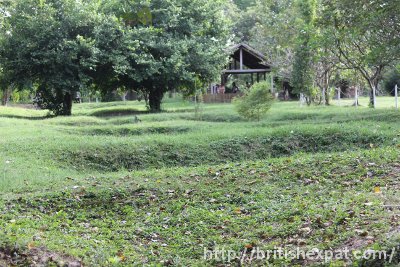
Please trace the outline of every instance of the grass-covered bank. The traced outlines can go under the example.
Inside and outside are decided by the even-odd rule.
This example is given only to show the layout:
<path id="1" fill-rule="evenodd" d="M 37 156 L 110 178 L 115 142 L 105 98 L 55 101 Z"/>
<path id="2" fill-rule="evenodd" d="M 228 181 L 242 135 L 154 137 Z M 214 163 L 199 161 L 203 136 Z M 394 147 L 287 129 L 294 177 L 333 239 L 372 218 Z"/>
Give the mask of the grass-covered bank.
<path id="1" fill-rule="evenodd" d="M 373 110 L 363 107 L 357 109 L 352 107 L 299 107 L 298 103 L 293 102 L 276 104 L 262 122 L 247 122 L 238 117 L 229 104 L 211 105 L 203 105 L 201 114 L 196 116 L 191 103 L 173 101 L 165 103 L 165 113 L 106 117 L 97 117 L 92 114 L 100 111 L 121 109 L 144 110 L 143 103 L 135 102 L 110 103 L 108 108 L 106 103 L 94 103 L 75 105 L 74 116 L 53 118 L 42 117 L 46 113 L 41 111 L 0 107 L 1 150 L 0 155 L 4 160 L 0 162 L 0 170 L 3 170 L 3 178 L 0 182 L 0 191 L 9 191 L 23 192 L 63 185 L 65 177 L 74 176 L 82 178 L 100 173 L 180 166 L 215 165 L 233 161 L 252 160 L 288 156 L 301 152 L 308 153 L 344 151 L 396 145 L 399 139 L 400 127 L 397 122 L 400 118 L 400 113 L 390 109 Z M 19 118 L 9 118 L 13 114 Z"/>
<path id="2" fill-rule="evenodd" d="M 278 246 L 327 249 L 347 246 L 353 249 L 363 249 L 369 246 L 383 249 L 388 241 L 387 234 L 396 231 L 399 225 L 397 215 L 384 209 L 385 204 L 395 205 L 398 199 L 400 150 L 386 148 L 351 153 L 347 152 L 313 156 L 305 155 L 268 161 L 246 162 L 211 167 L 170 169 L 138 172 L 126 176 L 109 179 L 90 177 L 81 181 L 70 182 L 70 186 L 59 191 L 4 201 L 1 222 L 3 246 L 17 246 L 21 251 L 37 248 L 43 248 L 80 259 L 89 266 L 94 266 L 166 263 L 174 265 L 212 265 L 218 262 L 203 260 L 204 248 L 211 250 L 218 245 L 241 252 L 246 246 L 259 247 L 266 250 Z M 393 233 L 389 241 L 395 243 L 400 241 Z M 379 185 L 382 193 L 374 193 L 374 188 Z"/>
<path id="3" fill-rule="evenodd" d="M 216 265 L 222 263 L 203 259 L 204 248 L 210 250 L 220 245 L 239 252 L 250 247 L 271 248 L 279 246 L 326 249 L 348 247 L 353 249 L 382 248 L 400 244 L 398 209 L 386 207 L 399 205 L 400 113 L 390 108 L 374 110 L 363 107 L 299 107 L 298 103 L 276 103 L 266 118 L 260 122 L 247 122 L 238 117 L 229 104 L 203 105 L 201 113 L 195 114 L 193 106 L 186 102 L 171 100 L 164 105 L 165 113 L 145 115 L 143 103 L 98 103 L 75 105 L 73 117 L 46 118 L 42 111 L 0 107 L 0 190 L 1 194 L 0 231 L 0 257 L 23 266 L 42 259 L 44 265 L 83 262 L 85 266 L 178 265 Z M 270 261 L 275 265 L 312 264 L 305 261 L 282 262 Z M 339 261 L 336 266 L 344 266 Z"/>

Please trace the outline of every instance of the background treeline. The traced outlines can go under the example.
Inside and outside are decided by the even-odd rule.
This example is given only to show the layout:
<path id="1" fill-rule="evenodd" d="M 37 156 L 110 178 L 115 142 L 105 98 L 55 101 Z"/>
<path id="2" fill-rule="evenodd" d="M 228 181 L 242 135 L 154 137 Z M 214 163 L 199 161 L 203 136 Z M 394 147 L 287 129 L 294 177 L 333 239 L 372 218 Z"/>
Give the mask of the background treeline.
<path id="1" fill-rule="evenodd" d="M 0 82 L 3 104 L 14 94 L 13 98 L 26 99 L 26 91 L 23 96 L 16 95 L 23 90 L 30 90 L 35 97 L 35 102 L 39 107 L 51 110 L 56 114 L 70 115 L 74 93 L 79 91 L 88 96 L 106 99 L 112 92 L 133 90 L 142 96 L 151 111 L 160 111 L 164 93 L 173 90 L 190 94 L 213 81 L 217 81 L 220 71 L 226 63 L 228 47 L 235 43 L 246 42 L 265 54 L 274 68 L 274 72 L 283 79 L 289 80 L 295 94 L 303 94 L 309 105 L 313 102 L 328 104 L 335 93 L 335 88 L 352 86 L 367 89 L 371 97 L 370 105 L 375 106 L 374 96 L 385 89 L 389 93 L 393 93 L 394 85 L 399 82 L 400 32 L 400 6 L 396 1 L 330 0 L 147 0 L 7 0 L 0 2 Z"/>
<path id="2" fill-rule="evenodd" d="M 280 76 L 290 80 L 296 94 L 303 93 L 309 103 L 314 102 L 323 102 L 327 104 L 335 93 L 334 88 L 354 86 L 359 89 L 366 88 L 371 98 L 370 105 L 374 106 L 373 94 L 378 92 L 394 94 L 394 85 L 400 82 L 399 78 L 400 34 L 400 6 L 398 1 L 386 0 L 367 1 L 361 0 L 350 1 L 340 0 L 236 0 L 237 5 L 232 7 L 231 12 L 235 22 L 233 30 L 237 41 L 248 42 L 268 56 L 276 71 Z"/>
<path id="3" fill-rule="evenodd" d="M 203 83 L 213 80 L 225 60 L 224 50 L 229 36 L 229 28 L 223 13 L 225 1 L 185 0 L 154 0 L 150 1 L 118 0 L 109 1 L 89 0 L 16 0 L 2 3 L 1 36 L 0 42 L 1 80 L 3 91 L 20 90 L 26 88 L 35 88 L 35 102 L 39 107 L 51 110 L 56 114 L 70 115 L 74 92 L 89 90 L 104 97 L 112 91 L 133 89 L 142 93 L 152 111 L 159 111 L 163 94 L 169 90 L 194 88 L 196 83 Z"/>

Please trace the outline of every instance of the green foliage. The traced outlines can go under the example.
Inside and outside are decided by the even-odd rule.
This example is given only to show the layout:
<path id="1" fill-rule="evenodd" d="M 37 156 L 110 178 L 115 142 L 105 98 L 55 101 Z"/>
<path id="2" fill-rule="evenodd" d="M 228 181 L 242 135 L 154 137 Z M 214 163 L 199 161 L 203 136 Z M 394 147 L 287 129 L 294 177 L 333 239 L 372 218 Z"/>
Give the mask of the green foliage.
<path id="1" fill-rule="evenodd" d="M 228 29 L 226 21 L 221 11 L 224 1 L 210 1 L 206 0 L 188 1 L 170 0 L 172 1 L 151 0 L 147 5 L 152 15 L 152 24 L 138 24 L 133 26 L 128 22 L 122 33 L 112 38 L 116 42 L 109 45 L 109 38 L 100 33 L 98 37 L 103 39 L 107 46 L 104 52 L 106 58 L 100 64 L 96 75 L 102 80 L 106 76 L 105 82 L 113 82 L 114 88 L 120 86 L 131 88 L 147 93 L 149 98 L 149 104 L 151 111 L 157 112 L 161 110 L 161 101 L 165 92 L 173 89 L 178 90 L 193 91 L 197 78 L 204 82 L 209 82 L 214 79 L 225 61 L 226 56 L 224 50 L 228 36 Z M 132 14 L 143 8 L 142 3 L 122 1 L 117 1 L 107 6 L 106 10 L 111 10 L 116 14 L 122 14 L 120 18 L 124 19 L 124 10 Z M 108 32 L 109 27 L 105 27 L 103 31 Z M 130 41 L 130 49 L 125 49 Z M 109 84 L 105 83 L 105 88 L 110 88 Z M 131 53 L 137 49 L 137 53 Z"/>
<path id="2" fill-rule="evenodd" d="M 24 89 L 26 90 L 16 91 L 16 90 L 12 92 L 11 96 L 11 100 L 15 103 L 27 103 L 31 101 L 31 92 L 32 91 Z"/>
<path id="3" fill-rule="evenodd" d="M 274 69 L 281 75 L 287 78 L 291 76 L 293 61 L 293 54 L 295 49 L 297 37 L 300 31 L 298 21 L 298 10 L 295 4 L 295 0 L 269 0 L 257 2 L 256 6 L 251 9 L 257 14 L 257 18 L 258 22 L 252 30 L 251 40 L 253 45 L 269 57 L 269 61 L 274 65 Z"/>
<path id="4" fill-rule="evenodd" d="M 314 35 L 314 24 L 316 8 L 316 4 L 315 0 L 300 0 L 296 2 L 299 10 L 300 16 L 297 21 L 300 25 L 300 33 L 298 36 L 293 65 L 293 70 L 291 83 L 295 90 L 298 94 L 302 93 L 306 96 L 308 105 L 311 103 L 312 94 L 314 78 L 314 74 L 312 66 L 313 54 L 313 50 L 311 45 Z"/>
<path id="5" fill-rule="evenodd" d="M 262 115 L 266 113 L 271 107 L 274 101 L 274 97 L 270 92 L 270 85 L 267 81 L 254 84 L 248 91 L 245 91 L 244 95 L 235 99 L 234 102 L 237 112 L 242 116 L 247 119 L 254 120 L 260 120 Z"/>
<path id="6" fill-rule="evenodd" d="M 325 27 L 331 28 L 331 33 L 333 34 L 336 51 L 342 64 L 347 68 L 356 70 L 360 73 L 367 83 L 370 89 L 370 106 L 374 108 L 375 104 L 373 94 L 381 80 L 384 69 L 389 67 L 395 63 L 400 59 L 400 54 L 399 50 L 400 42 L 398 27 L 392 22 L 400 20 L 400 6 L 396 3 L 392 1 L 374 1 L 366 2 L 362 0 L 349 1 L 343 0 L 337 0 L 331 1 L 326 0 L 321 2 L 321 8 L 323 11 L 321 21 Z"/>
<path id="7" fill-rule="evenodd" d="M 257 0 L 235 0 L 233 1 L 235 5 L 237 5 L 238 8 L 244 11 L 245 9 L 250 7 L 254 5 L 256 1 Z"/>
<path id="8" fill-rule="evenodd" d="M 93 28 L 97 23 L 96 15 L 92 11 L 89 5 L 84 3 L 70 0 L 58 0 L 44 1 L 38 6 L 37 0 L 15 1 L 15 5 L 7 22 L 11 25 L 10 34 L 5 37 L 2 44 L 0 53 L 3 60 L 5 73 L 8 82 L 16 84 L 20 89 L 37 83 L 40 90 L 36 98 L 39 106 L 43 108 L 48 108 L 56 114 L 69 115 L 71 103 L 67 103 L 65 96 L 77 91 L 89 81 L 88 71 L 94 67 L 93 58 L 95 49 L 91 40 Z"/>
<path id="9" fill-rule="evenodd" d="M 388 93 L 393 96 L 395 95 L 395 91 L 394 90 L 397 84 L 400 92 L 400 71 L 396 69 L 392 69 L 391 71 L 387 73 L 384 77 L 384 88 L 386 91 Z"/>
<path id="10" fill-rule="evenodd" d="M 36 103 L 43 108 L 50 109 L 56 114 L 70 115 L 70 96 L 83 88 L 95 88 L 102 93 L 103 98 L 117 90 L 129 90 L 133 89 L 148 94 L 150 108 L 154 111 L 161 111 L 161 101 L 165 92 L 174 89 L 178 90 L 183 88 L 190 90 L 198 78 L 204 83 L 213 80 L 225 61 L 225 48 L 229 32 L 225 17 L 221 11 L 224 1 L 199 0 L 195 1 L 183 1 L 173 0 L 169 1 L 153 0 L 146 3 L 137 1 L 85 1 L 77 3 L 73 0 L 55 0 L 43 1 L 38 5 L 37 0 L 17 1 L 6 21 L 12 32 L 1 39 L 0 54 L 8 83 L 15 83 L 21 88 L 35 84 L 39 89 Z"/>

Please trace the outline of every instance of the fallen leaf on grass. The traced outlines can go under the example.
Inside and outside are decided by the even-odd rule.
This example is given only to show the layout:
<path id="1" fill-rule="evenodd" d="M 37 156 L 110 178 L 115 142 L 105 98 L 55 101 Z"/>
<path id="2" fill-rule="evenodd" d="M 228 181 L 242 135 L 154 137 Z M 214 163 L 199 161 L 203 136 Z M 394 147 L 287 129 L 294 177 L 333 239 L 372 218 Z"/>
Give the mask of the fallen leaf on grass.
<path id="1" fill-rule="evenodd" d="M 382 193 L 381 190 L 382 189 L 378 186 L 375 186 L 374 188 L 374 192 L 375 194 L 379 194 Z"/>
<path id="2" fill-rule="evenodd" d="M 117 255 L 121 262 L 124 262 L 126 259 L 125 254 L 124 256 L 123 251 L 122 253 L 121 251 L 117 253 Z"/>
<path id="3" fill-rule="evenodd" d="M 364 230 L 362 230 L 356 229 L 355 232 L 360 236 L 364 237 L 368 236 L 368 232 Z"/>
<path id="4" fill-rule="evenodd" d="M 35 248 L 36 247 L 34 242 L 30 242 L 30 244 L 29 242 L 27 246 L 29 251 L 30 250 L 31 250 Z"/>
<path id="5" fill-rule="evenodd" d="M 237 208 L 233 211 L 237 214 L 241 214 L 242 212 L 241 208 Z"/>
<path id="6" fill-rule="evenodd" d="M 258 182 L 256 181 L 258 180 L 254 180 L 254 181 L 249 182 L 245 185 L 252 185 Z"/>

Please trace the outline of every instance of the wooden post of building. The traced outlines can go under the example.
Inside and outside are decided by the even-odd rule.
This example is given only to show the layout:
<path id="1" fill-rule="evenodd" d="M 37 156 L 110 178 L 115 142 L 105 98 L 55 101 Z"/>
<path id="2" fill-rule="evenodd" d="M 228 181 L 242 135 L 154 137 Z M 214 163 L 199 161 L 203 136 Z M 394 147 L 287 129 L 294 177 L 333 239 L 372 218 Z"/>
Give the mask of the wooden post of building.
<path id="1" fill-rule="evenodd" d="M 398 86 L 396 83 L 395 88 L 395 108 L 398 109 L 399 109 L 398 102 Z"/>
<path id="2" fill-rule="evenodd" d="M 243 50 L 244 49 L 240 48 L 240 70 L 243 70 Z"/>
<path id="3" fill-rule="evenodd" d="M 259 83 L 259 73 L 257 73 L 257 83 Z"/>
<path id="4" fill-rule="evenodd" d="M 251 73 L 251 85 L 255 84 L 254 83 L 254 80 L 253 73 Z"/>
<path id="5" fill-rule="evenodd" d="M 264 72 L 264 81 L 266 81 L 266 72 Z"/>
<path id="6" fill-rule="evenodd" d="M 274 86 L 274 76 L 271 72 L 271 92 L 274 93 L 275 93 Z"/>

